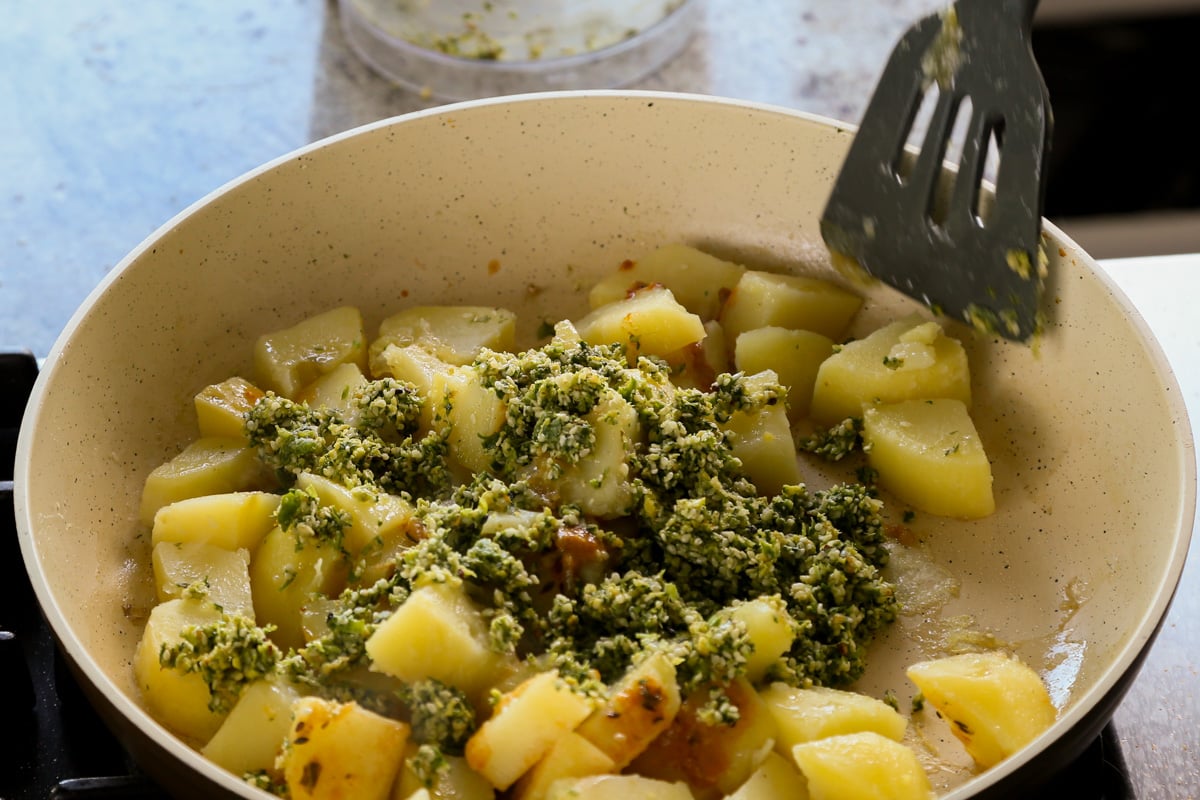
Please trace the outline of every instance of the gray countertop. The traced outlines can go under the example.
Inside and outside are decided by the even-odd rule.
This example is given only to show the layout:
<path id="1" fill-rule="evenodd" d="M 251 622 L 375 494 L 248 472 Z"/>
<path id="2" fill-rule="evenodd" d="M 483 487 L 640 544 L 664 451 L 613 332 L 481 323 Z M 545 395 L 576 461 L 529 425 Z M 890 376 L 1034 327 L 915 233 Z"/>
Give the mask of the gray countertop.
<path id="1" fill-rule="evenodd" d="M 334 3 L 317 0 L 53 0 L 10 4 L 0 34 L 0 346 L 24 346 L 44 357 L 78 304 L 129 251 L 171 217 L 233 178 L 296 147 L 364 123 L 436 104 L 371 73 L 346 47 Z M 933 0 L 707 0 L 699 32 L 680 56 L 634 88 L 708 93 L 781 105 L 857 123 L 894 41 L 913 20 L 942 6 Z M 1139 799 L 1200 797 L 1195 609 L 1199 592 L 1193 563 L 1159 643 L 1115 720 Z"/>

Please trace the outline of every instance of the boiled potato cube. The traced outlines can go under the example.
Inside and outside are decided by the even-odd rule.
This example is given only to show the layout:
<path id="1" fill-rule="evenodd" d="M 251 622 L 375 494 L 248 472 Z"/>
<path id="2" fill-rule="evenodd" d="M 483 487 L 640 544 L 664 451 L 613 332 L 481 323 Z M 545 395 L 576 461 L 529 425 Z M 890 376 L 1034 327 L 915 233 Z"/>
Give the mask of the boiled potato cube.
<path id="1" fill-rule="evenodd" d="M 465 755 L 470 766 L 489 780 L 497 789 L 504 790 L 513 785 L 519 777 L 536 764 L 553 746 L 557 740 L 580 724 L 592 712 L 592 702 L 562 682 L 555 670 L 538 674 L 502 697 L 495 707 L 493 714 L 467 741 Z"/>
<path id="2" fill-rule="evenodd" d="M 736 369 L 746 374 L 753 374 L 769 369 L 776 373 L 780 382 L 788 389 L 787 412 L 790 421 L 794 422 L 808 415 L 818 370 L 822 362 L 834 353 L 834 340 L 819 333 L 775 327 L 764 327 L 749 330 L 738 336 L 735 343 L 734 358 Z"/>
<path id="3" fill-rule="evenodd" d="M 410 503 L 402 497 L 364 486 L 350 488 L 322 476 L 311 473 L 303 473 L 297 478 L 296 487 L 314 494 L 322 506 L 331 506 L 346 513 L 350 525 L 343 530 L 343 545 L 350 554 L 357 555 L 365 548 L 381 542 L 389 542 L 405 534 L 412 522 L 414 509 Z"/>
<path id="4" fill-rule="evenodd" d="M 745 678 L 755 684 L 764 677 L 771 666 L 777 662 L 791 647 L 796 637 L 796 623 L 791 617 L 782 598 L 777 595 L 761 597 L 731 606 L 725 611 L 731 618 L 744 624 L 754 648 L 745 665 Z"/>
<path id="5" fill-rule="evenodd" d="M 194 399 L 200 437 L 245 438 L 244 424 L 245 416 L 265 394 L 261 389 L 241 377 L 232 377 L 220 383 L 211 385 L 196 395 Z"/>
<path id="6" fill-rule="evenodd" d="M 546 800 L 554 783 L 566 779 L 613 773 L 617 771 L 616 765 L 605 753 L 578 733 L 569 731 L 556 741 L 542 759 L 531 769 L 521 776 L 511 789 L 512 800 Z"/>
<path id="7" fill-rule="evenodd" d="M 433 678 L 456 687 L 470 695 L 486 690 L 504 669 L 507 659 L 491 650 L 487 625 L 479 610 L 466 595 L 461 584 L 428 583 L 414 590 L 392 614 L 378 626 L 365 645 L 373 669 L 395 677 L 407 683 Z"/>
<path id="8" fill-rule="evenodd" d="M 378 375 L 379 358 L 389 345 L 406 346 L 416 344 L 423 346 L 443 362 L 453 365 L 470 364 L 484 348 L 496 351 L 512 351 L 515 347 L 515 314 L 507 309 L 482 306 L 418 306 L 402 310 L 381 322 L 378 335 L 370 346 L 370 363 L 372 371 Z"/>
<path id="9" fill-rule="evenodd" d="M 995 510 L 990 463 L 966 406 L 959 399 L 911 400 L 868 408 L 864 411 L 862 433 L 869 464 L 877 472 L 879 483 L 903 502 L 928 513 L 954 518 L 973 519 L 987 516 Z"/>
<path id="10" fill-rule="evenodd" d="M 1022 748 L 1055 722 L 1057 714 L 1046 687 L 1037 672 L 1013 656 L 997 651 L 967 653 L 918 663 L 909 667 L 907 674 L 930 705 L 949 721 L 952 732 L 962 741 L 968 752 L 981 767 L 993 766 Z"/>
<path id="11" fill-rule="evenodd" d="M 780 732 L 775 746 L 782 752 L 790 754 L 795 745 L 832 736 L 870 731 L 896 741 L 901 741 L 907 727 L 907 719 L 884 701 L 856 692 L 824 687 L 798 688 L 781 683 L 775 683 L 759 692 Z"/>
<path id="12" fill-rule="evenodd" d="M 678 387 L 701 389 L 709 392 L 718 375 L 732 371 L 727 346 L 727 341 L 720 323 L 714 320 L 704 322 L 705 338 L 699 342 L 693 344 L 676 353 L 664 357 L 671 367 L 671 382 Z"/>
<path id="13" fill-rule="evenodd" d="M 604 775 L 556 781 L 551 788 L 546 800 L 695 800 L 687 785 L 681 782 L 671 782 L 630 774 L 626 775 Z"/>
<path id="14" fill-rule="evenodd" d="M 220 621 L 223 615 L 210 601 L 194 599 L 175 599 L 156 605 L 151 611 L 134 656 L 134 675 L 147 711 L 156 719 L 180 735 L 197 743 L 207 742 L 221 725 L 226 715 L 209 709 L 211 693 L 203 677 L 197 672 L 186 672 L 160 665 L 160 653 L 164 647 L 179 644 L 185 627 L 209 625 Z"/>
<path id="15" fill-rule="evenodd" d="M 879 328 L 864 338 L 848 343 L 820 365 L 814 386 L 810 415 L 817 424 L 831 426 L 849 417 L 861 417 L 866 406 L 915 399 L 953 398 L 969 406 L 971 401 L 970 375 L 965 350 L 959 341 L 945 334 L 940 325 L 914 314 Z"/>
<path id="16" fill-rule="evenodd" d="M 564 502 L 576 505 L 586 514 L 600 518 L 613 518 L 627 514 L 632 504 L 633 487 L 629 480 L 629 454 L 641 434 L 637 410 L 614 390 L 608 388 L 595 408 L 585 416 L 595 432 L 595 442 L 590 454 L 565 469 L 556 484 L 560 499 Z"/>
<path id="17" fill-rule="evenodd" d="M 496 791 L 487 780 L 470 768 L 464 757 L 442 753 L 443 769 L 438 770 L 431 785 L 426 786 L 422 777 L 413 771 L 408 761 L 416 752 L 418 745 L 410 739 L 405 754 L 405 762 L 401 769 L 392 793 L 393 800 L 402 800 L 413 797 L 420 791 L 427 800 L 493 800 Z"/>
<path id="18" fill-rule="evenodd" d="M 741 461 L 745 472 L 762 495 L 775 495 L 785 485 L 798 484 L 801 478 L 795 443 L 792 436 L 785 403 L 781 402 L 757 409 L 735 412 L 723 427 L 731 434 L 732 453 Z M 746 378 L 750 382 L 777 382 L 777 377 L 773 371 L 768 370 Z"/>
<path id="19" fill-rule="evenodd" d="M 576 322 L 575 326 L 582 339 L 590 344 L 617 344 L 625 346 L 631 362 L 640 355 L 667 356 L 702 340 L 705 335 L 703 320 L 678 302 L 669 289 L 655 286 L 639 290 L 624 299 L 597 308 Z"/>
<path id="20" fill-rule="evenodd" d="M 809 795 L 813 800 L 930 800 L 935 796 L 929 780 L 913 750 L 907 746 L 874 732 L 863 732 L 829 737 L 796 745 L 791 753 L 807 780 Z"/>
<path id="21" fill-rule="evenodd" d="M 623 299 L 637 289 L 658 284 L 666 287 L 685 308 L 705 320 L 712 320 L 717 317 L 724 299 L 737 283 L 745 268 L 738 264 L 720 259 L 684 244 L 675 243 L 663 246 L 635 260 L 627 261 L 593 287 L 589 295 L 589 304 L 593 309 Z"/>
<path id="22" fill-rule="evenodd" d="M 297 391 L 296 401 L 306 403 L 312 408 L 324 407 L 337 411 L 343 420 L 350 424 L 355 424 L 361 414 L 358 408 L 356 391 L 366 384 L 367 380 L 361 368 L 355 363 L 342 363 Z"/>
<path id="23" fill-rule="evenodd" d="M 422 434 L 431 430 L 435 420 L 441 417 L 445 400 L 443 393 L 446 387 L 444 376 L 455 371 L 453 366 L 442 360 L 424 345 L 419 343 L 404 345 L 389 344 L 380 354 L 378 368 L 372 370 L 376 378 L 389 376 L 412 385 L 418 393 L 422 401 L 419 417 L 419 428 Z"/>
<path id="24" fill-rule="evenodd" d="M 310 317 L 290 327 L 260 336 L 254 345 L 254 361 L 261 387 L 294 399 L 300 389 L 344 363 L 354 363 L 364 372 L 367 367 L 367 351 L 362 317 L 357 307 L 343 306 Z"/>
<path id="25" fill-rule="evenodd" d="M 304 697 L 294 702 L 288 738 L 279 762 L 292 800 L 386 800 L 401 765 L 410 731 L 408 725 L 373 713 L 353 703 L 341 704 L 313 697 Z"/>
<path id="26" fill-rule="evenodd" d="M 283 649 L 303 646 L 304 640 L 302 617 L 304 607 L 318 597 L 334 596 L 344 588 L 347 577 L 347 563 L 343 553 L 333 543 L 310 538 L 298 541 L 296 533 L 275 526 L 252 555 L 250 567 L 251 587 L 257 622 L 261 625 L 275 625 L 271 638 Z"/>
<path id="27" fill-rule="evenodd" d="M 202 749 L 202 753 L 210 760 L 240 777 L 248 772 L 272 769 L 286 739 L 291 723 L 292 704 L 300 698 L 295 689 L 283 682 L 263 679 L 256 681 L 245 688 L 219 729 Z"/>
<path id="28" fill-rule="evenodd" d="M 840 342 L 850 322 L 861 306 L 861 297 L 829 281 L 808 277 L 785 275 L 748 269 L 741 277 L 726 301 L 719 318 L 728 337 L 734 342 L 745 331 L 769 326 L 813 331 Z"/>
<path id="29" fill-rule="evenodd" d="M 666 781 L 682 781 L 688 784 L 697 798 L 706 799 L 732 793 L 757 769 L 774 744 L 777 732 L 774 720 L 756 691 L 745 679 L 739 678 L 725 689 L 729 700 L 738 708 L 740 716 L 735 724 L 709 724 L 703 721 L 700 712 L 710 698 L 706 688 L 687 698 L 669 728 L 657 737 L 629 767 L 632 772 Z"/>
<path id="30" fill-rule="evenodd" d="M 623 768 L 650 745 L 651 741 L 670 726 L 681 706 L 681 698 L 674 666 L 665 654 L 655 653 L 631 668 L 613 687 L 610 696 L 579 727 L 576 732 L 606 755 L 615 771 Z"/>
<path id="31" fill-rule="evenodd" d="M 440 384 L 434 391 L 435 396 L 442 397 L 447 406 L 446 417 L 450 427 L 447 443 L 451 459 L 468 475 L 488 471 L 491 465 L 492 455 L 484 441 L 499 430 L 505 420 L 505 404 L 495 392 L 485 386 L 478 371 L 467 366 L 440 375 Z"/>
<path id="32" fill-rule="evenodd" d="M 157 467 L 150 473 L 144 484 L 140 510 L 141 521 L 148 526 L 153 524 L 156 513 L 163 507 L 180 500 L 207 495 L 264 488 L 271 486 L 274 479 L 242 438 L 207 437 L 195 440 L 173 458 Z"/>
<path id="33" fill-rule="evenodd" d="M 156 544 L 151 552 L 157 598 L 161 602 L 182 597 L 188 588 L 198 584 L 203 586 L 209 600 L 226 612 L 253 619 L 254 612 L 248 567 L 250 554 L 246 549 L 230 550 L 201 541 L 168 542 Z"/>
<path id="34" fill-rule="evenodd" d="M 171 542 L 203 542 L 230 550 L 243 548 L 253 551 L 275 524 L 275 514 L 280 498 L 277 494 L 258 491 L 245 491 L 206 495 L 177 501 L 160 508 L 153 517 L 152 543 Z"/>
<path id="35" fill-rule="evenodd" d="M 793 761 L 777 752 L 772 752 L 741 786 L 729 796 L 729 800 L 808 800 L 807 782 Z"/>

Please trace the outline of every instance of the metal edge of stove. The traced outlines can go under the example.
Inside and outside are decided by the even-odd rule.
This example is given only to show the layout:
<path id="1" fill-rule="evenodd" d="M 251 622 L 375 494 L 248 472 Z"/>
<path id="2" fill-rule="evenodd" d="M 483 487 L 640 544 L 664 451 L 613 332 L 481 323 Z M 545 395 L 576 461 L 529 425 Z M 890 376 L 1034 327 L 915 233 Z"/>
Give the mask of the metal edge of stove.
<path id="1" fill-rule="evenodd" d="M 57 645 L 38 608 L 16 540 L 12 482 L 16 440 L 21 418 L 40 366 L 29 351 L 0 350 L 0 680 L 5 689 L 0 695 L 0 716 L 15 728 L 32 727 L 32 736 L 18 736 L 11 746 L 12 762 L 0 771 L 0 800 L 160 800 L 170 795 L 144 775 L 100 719 L 57 653 Z M 1072 797 L 1082 800 L 1134 800 L 1135 794 L 1113 724 L 1109 721 L 1066 769 L 1023 793 L 1030 800 Z"/>

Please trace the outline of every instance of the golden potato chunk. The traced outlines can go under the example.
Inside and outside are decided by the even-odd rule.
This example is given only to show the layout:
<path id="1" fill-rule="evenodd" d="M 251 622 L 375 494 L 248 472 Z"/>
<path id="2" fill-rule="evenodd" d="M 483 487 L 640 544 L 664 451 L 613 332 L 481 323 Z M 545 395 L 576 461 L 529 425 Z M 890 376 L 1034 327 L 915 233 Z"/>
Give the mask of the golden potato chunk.
<path id="1" fill-rule="evenodd" d="M 491 650 L 487 624 L 478 609 L 465 594 L 461 584 L 428 583 L 416 589 L 368 638 L 365 645 L 373 669 L 410 683 L 430 677 L 456 687 L 469 694 L 475 694 L 487 688 L 504 668 L 507 659 Z"/>
<path id="2" fill-rule="evenodd" d="M 310 317 L 288 328 L 259 336 L 254 347 L 254 364 L 261 387 L 293 399 L 301 388 L 344 363 L 355 363 L 362 371 L 367 368 L 367 351 L 362 317 L 357 307 L 343 306 Z"/>
<path id="3" fill-rule="evenodd" d="M 482 349 L 511 352 L 515 347 L 515 313 L 504 308 L 481 306 L 418 306 L 405 309 L 385 319 L 380 326 L 378 336 L 372 341 L 369 352 L 370 370 L 379 376 L 382 364 L 380 357 L 389 345 L 407 346 L 415 344 L 423 347 L 442 361 L 451 365 L 465 365 L 473 361 Z"/>
<path id="4" fill-rule="evenodd" d="M 721 259 L 680 242 L 663 246 L 635 260 L 627 261 L 593 287 L 589 295 L 589 304 L 593 309 L 620 300 L 641 288 L 658 284 L 667 288 L 686 309 L 707 321 L 717 317 L 724 299 L 737 283 L 745 268 L 738 264 Z"/>
<path id="5" fill-rule="evenodd" d="M 270 636 L 281 648 L 300 647 L 305 643 L 303 613 L 306 606 L 316 598 L 336 595 L 344 588 L 347 577 L 348 565 L 343 554 L 333 543 L 312 538 L 299 540 L 296 533 L 275 526 L 266 536 L 251 558 L 250 571 L 251 587 L 257 623 L 277 626 Z"/>
<path id="6" fill-rule="evenodd" d="M 676 353 L 667 355 L 665 359 L 671 367 L 671 381 L 675 386 L 683 388 L 695 388 L 704 391 L 709 391 L 718 375 L 732 371 L 725 335 L 719 323 L 714 320 L 704 322 L 705 337 L 699 342 L 688 346 Z"/>
<path id="7" fill-rule="evenodd" d="M 794 422 L 807 416 L 811 405 L 812 396 L 818 370 L 822 362 L 834 353 L 834 341 L 828 337 L 812 331 L 787 329 L 779 327 L 764 327 L 747 331 L 738 336 L 735 343 L 734 358 L 736 369 L 746 374 L 753 374 L 766 370 L 774 370 L 781 384 L 788 388 L 787 414 L 790 421 Z"/>
<path id="8" fill-rule="evenodd" d="M 493 454 L 487 447 L 486 440 L 500 429 L 505 419 L 505 404 L 495 392 L 485 386 L 478 371 L 469 367 L 462 367 L 442 374 L 432 394 L 443 399 L 446 419 L 450 427 L 447 444 L 452 461 L 467 476 L 490 469 Z"/>
<path id="9" fill-rule="evenodd" d="M 197 672 L 186 672 L 160 665 L 160 654 L 163 648 L 183 641 L 182 632 L 186 627 L 210 625 L 222 619 L 221 611 L 208 600 L 177 599 L 158 604 L 152 609 L 134 655 L 134 675 L 147 711 L 173 731 L 197 743 L 204 743 L 216 732 L 226 715 L 209 709 L 211 693 L 203 677 Z"/>
<path id="10" fill-rule="evenodd" d="M 581 338 L 590 344 L 616 344 L 624 346 L 632 363 L 640 355 L 651 355 L 665 358 L 684 348 L 700 342 L 706 335 L 702 319 L 679 303 L 670 290 L 657 285 L 639 290 L 625 298 L 595 309 L 574 324 Z"/>
<path id="11" fill-rule="evenodd" d="M 606 389 L 596 406 L 584 417 L 595 431 L 595 441 L 590 453 L 565 469 L 555 485 L 562 501 L 576 505 L 587 515 L 606 519 L 617 517 L 628 513 L 633 500 L 633 487 L 629 479 L 629 455 L 640 434 L 640 425 L 637 412 L 631 404 L 613 389 Z"/>
<path id="12" fill-rule="evenodd" d="M 202 753 L 220 766 L 240 777 L 248 772 L 272 769 L 286 739 L 291 723 L 292 705 L 299 697 L 295 689 L 283 682 L 270 680 L 259 680 L 247 686 L 219 729 L 202 749 Z"/>
<path id="13" fill-rule="evenodd" d="M 790 753 L 792 748 L 798 744 L 837 735 L 870 731 L 897 741 L 901 740 L 907 727 L 907 719 L 884 701 L 856 692 L 823 687 L 799 688 L 780 683 L 775 683 L 760 692 L 768 710 L 775 720 L 779 731 L 776 747 L 783 753 Z"/>
<path id="14" fill-rule="evenodd" d="M 279 762 L 292 800 L 345 800 L 351 798 L 366 800 L 386 800 L 401 765 L 410 730 L 408 725 L 373 713 L 353 703 L 341 704 L 313 697 L 304 697 L 294 702 L 288 738 Z"/>
<path id="15" fill-rule="evenodd" d="M 879 483 L 901 501 L 928 513 L 960 519 L 976 519 L 990 515 L 996 509 L 990 463 L 966 406 L 960 400 L 936 399 L 932 400 L 913 400 L 865 409 L 863 420 L 863 439 L 869 464 L 877 472 Z"/>
<path id="16" fill-rule="evenodd" d="M 603 775 L 557 781 L 552 786 L 547 800 L 635 800 L 695 800 L 687 785 L 681 782 L 670 782 L 631 774 L 627 775 Z"/>
<path id="17" fill-rule="evenodd" d="M 542 672 L 526 681 L 500 699 L 492 715 L 467 741 L 465 755 L 470 766 L 485 777 L 498 789 L 505 790 L 544 757 L 561 737 L 571 731 L 592 712 L 592 702 L 566 685 L 556 671 Z"/>
<path id="18" fill-rule="evenodd" d="M 230 550 L 201 541 L 179 542 L 166 541 L 155 545 L 152 551 L 152 561 L 157 599 L 160 603 L 182 597 L 192 586 L 202 586 L 208 599 L 227 612 L 254 619 L 254 612 L 248 567 L 249 553 L 246 549 Z"/>
<path id="19" fill-rule="evenodd" d="M 907 674 L 927 701 L 950 723 L 951 730 L 981 767 L 993 766 L 1022 748 L 1055 722 L 1057 714 L 1046 687 L 1037 672 L 1013 656 L 996 650 L 983 653 L 968 653 L 918 663 L 909 667 Z"/>
<path id="20" fill-rule="evenodd" d="M 745 676 L 752 684 L 760 681 L 768 671 L 791 647 L 796 637 L 796 624 L 787 610 L 786 604 L 779 595 L 761 597 L 734 605 L 727 612 L 731 618 L 744 624 L 754 648 L 745 665 Z"/>
<path id="21" fill-rule="evenodd" d="M 807 780 L 809 795 L 813 800 L 930 800 L 935 796 L 929 780 L 913 750 L 907 746 L 874 732 L 863 732 L 829 737 L 796 745 L 791 753 Z"/>
<path id="22" fill-rule="evenodd" d="M 729 800 L 808 800 L 807 782 L 793 761 L 777 752 L 769 753 L 763 762 L 737 790 L 728 796 Z"/>
<path id="23" fill-rule="evenodd" d="M 307 404 L 313 408 L 325 407 L 337 411 L 345 422 L 355 424 L 360 416 L 355 391 L 367 383 L 367 378 L 357 363 L 343 363 L 298 390 L 296 400 Z"/>
<path id="24" fill-rule="evenodd" d="M 275 523 L 275 514 L 280 498 L 276 494 L 258 491 L 220 493 L 188 498 L 174 502 L 159 509 L 154 516 L 152 532 L 152 543 L 171 542 L 204 542 L 229 550 L 245 549 L 254 551 Z"/>
<path id="25" fill-rule="evenodd" d="M 156 513 L 163 507 L 180 500 L 208 495 L 267 488 L 274 482 L 274 478 L 258 459 L 254 450 L 247 447 L 244 438 L 206 437 L 193 441 L 174 457 L 157 467 L 148 475 L 144 485 L 140 508 L 140 520 L 148 526 L 153 525 Z"/>
<path id="26" fill-rule="evenodd" d="M 861 306 L 863 300 L 858 295 L 831 282 L 815 278 L 748 270 L 741 277 L 726 301 L 719 318 L 730 340 L 735 341 L 743 332 L 769 326 L 813 331 L 836 341 L 841 341 L 850 322 Z"/>
<path id="27" fill-rule="evenodd" d="M 321 506 L 331 506 L 345 512 L 350 523 L 343 531 L 343 544 L 348 553 L 356 557 L 366 548 L 390 542 L 403 535 L 410 527 L 413 515 L 413 505 L 403 498 L 369 486 L 350 488 L 322 476 L 303 472 L 297 479 L 296 488 L 315 494 Z"/>
<path id="28" fill-rule="evenodd" d="M 200 437 L 245 438 L 244 417 L 265 394 L 261 389 L 241 377 L 232 377 L 220 383 L 210 385 L 195 396 L 194 401 Z"/>
<path id="29" fill-rule="evenodd" d="M 418 744 L 410 739 L 405 751 L 405 762 L 393 788 L 392 800 L 406 800 L 410 798 L 420 797 L 426 800 L 493 800 L 496 792 L 488 781 L 470 768 L 463 756 L 442 754 L 443 768 L 438 770 L 432 781 L 432 785 L 426 786 L 424 779 L 411 768 L 407 760 L 417 752 Z"/>
<path id="30" fill-rule="evenodd" d="M 558 739 L 542 759 L 531 769 L 521 776 L 511 789 L 512 800 L 545 800 L 550 794 L 555 783 L 563 780 L 617 772 L 616 764 L 604 752 L 576 732 L 568 732 Z"/>
<path id="31" fill-rule="evenodd" d="M 821 363 L 814 385 L 810 416 L 818 424 L 832 426 L 849 417 L 860 417 L 867 406 L 913 399 L 953 398 L 969 406 L 971 402 L 970 375 L 965 351 L 959 341 L 945 334 L 940 325 L 914 314 L 879 328 L 866 337 L 846 344 L 837 352 Z"/>
<path id="32" fill-rule="evenodd" d="M 778 403 L 751 410 L 735 412 L 723 427 L 730 433 L 732 453 L 741 461 L 746 474 L 763 495 L 775 495 L 783 486 L 799 483 L 801 479 L 795 444 L 787 416 L 786 403 L 781 399 Z M 746 378 L 749 383 L 778 383 L 774 371 L 768 370 Z"/>

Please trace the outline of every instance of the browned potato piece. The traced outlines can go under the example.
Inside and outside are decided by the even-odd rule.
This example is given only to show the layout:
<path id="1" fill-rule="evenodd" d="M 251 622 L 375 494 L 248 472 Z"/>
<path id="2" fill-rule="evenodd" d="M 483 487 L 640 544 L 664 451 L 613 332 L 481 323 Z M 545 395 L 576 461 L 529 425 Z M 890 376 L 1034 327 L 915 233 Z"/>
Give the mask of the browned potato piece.
<path id="1" fill-rule="evenodd" d="M 981 767 L 993 766 L 1023 747 L 1055 722 L 1057 713 L 1045 685 L 1036 671 L 1016 658 L 999 651 L 958 655 L 914 664 L 907 673 L 924 697 L 950 724 L 951 730 Z"/>
<path id="2" fill-rule="evenodd" d="M 598 748 L 612 760 L 615 769 L 622 769 L 650 745 L 653 739 L 670 726 L 681 705 L 681 699 L 673 665 L 665 655 L 655 654 L 630 670 L 613 689 L 608 699 L 581 724 L 576 732 Z"/>
<path id="3" fill-rule="evenodd" d="M 701 691 L 686 700 L 671 726 L 663 733 L 630 765 L 630 771 L 664 781 L 685 781 L 697 800 L 712 800 L 737 789 L 759 765 L 776 737 L 777 731 L 773 717 L 748 681 L 737 679 L 727 690 L 730 699 L 739 709 L 740 717 L 734 725 L 707 725 L 698 714 L 708 699 L 708 691 Z"/>
<path id="4" fill-rule="evenodd" d="M 291 725 L 280 763 L 292 800 L 345 800 L 351 798 L 366 800 L 386 800 L 400 768 L 410 731 L 407 724 L 372 713 L 353 703 L 341 704 L 313 697 L 303 697 L 293 704 Z"/>

